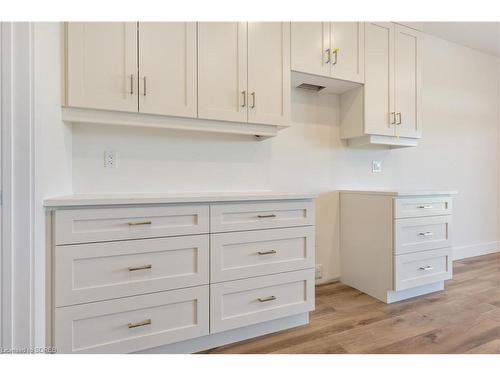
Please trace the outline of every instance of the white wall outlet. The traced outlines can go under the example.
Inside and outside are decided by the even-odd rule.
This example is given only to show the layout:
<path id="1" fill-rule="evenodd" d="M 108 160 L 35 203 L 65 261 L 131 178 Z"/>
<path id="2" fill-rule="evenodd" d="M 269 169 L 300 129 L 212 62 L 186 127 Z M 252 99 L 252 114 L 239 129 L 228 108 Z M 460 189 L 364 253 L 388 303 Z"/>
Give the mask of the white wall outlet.
<path id="1" fill-rule="evenodd" d="M 105 151 L 104 154 L 104 167 L 107 168 L 115 168 L 117 163 L 117 159 L 116 152 L 114 151 Z"/>
<path id="2" fill-rule="evenodd" d="M 315 278 L 317 279 L 321 279 L 323 276 L 323 268 L 322 264 L 316 264 L 315 269 Z"/>
<path id="3" fill-rule="evenodd" d="M 382 170 L 382 162 L 380 161 L 372 161 L 372 172 L 375 173 L 380 173 Z"/>

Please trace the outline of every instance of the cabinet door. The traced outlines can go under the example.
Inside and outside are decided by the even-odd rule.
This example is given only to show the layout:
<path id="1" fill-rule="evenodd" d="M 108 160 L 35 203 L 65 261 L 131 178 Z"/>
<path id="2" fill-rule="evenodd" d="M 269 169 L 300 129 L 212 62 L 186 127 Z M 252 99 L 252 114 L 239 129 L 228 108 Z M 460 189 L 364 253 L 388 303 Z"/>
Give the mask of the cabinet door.
<path id="1" fill-rule="evenodd" d="M 198 118 L 242 122 L 247 122 L 248 93 L 247 88 L 247 24 L 235 22 L 199 22 L 198 27 Z"/>
<path id="2" fill-rule="evenodd" d="M 395 25 L 395 109 L 397 113 L 396 122 L 396 134 L 405 137 L 419 138 L 421 134 L 420 121 L 421 121 L 420 110 L 421 64 L 420 56 L 421 56 L 420 46 L 421 40 L 419 31 L 399 25 Z"/>
<path id="3" fill-rule="evenodd" d="M 255 123 L 281 125 L 289 124 L 290 114 L 290 23 L 282 22 L 248 22 L 248 122 Z"/>
<path id="4" fill-rule="evenodd" d="M 364 24 L 361 22 L 332 22 L 330 27 L 331 31 L 332 66 L 330 75 L 334 78 L 362 83 L 364 82 Z"/>
<path id="5" fill-rule="evenodd" d="M 139 26 L 139 85 L 140 89 L 139 96 L 139 111 L 143 113 L 188 117 L 197 117 L 196 39 L 196 22 L 141 22 Z"/>
<path id="6" fill-rule="evenodd" d="M 130 111 L 136 112 L 138 108 L 137 85 L 137 22 L 71 22 L 66 24 L 67 64 L 66 70 L 67 80 L 67 92 L 66 105 L 73 107 L 78 107 L 109 110 Z"/>
<path id="7" fill-rule="evenodd" d="M 326 22 L 291 22 L 291 70 L 325 76 L 330 76 L 330 68 L 331 58 L 329 58 L 328 50 L 330 49 L 330 24 Z"/>
<path id="8" fill-rule="evenodd" d="M 394 135 L 394 126 L 395 120 L 394 111 L 394 24 L 390 23 L 370 23 L 365 23 L 365 133 L 379 135 Z"/>

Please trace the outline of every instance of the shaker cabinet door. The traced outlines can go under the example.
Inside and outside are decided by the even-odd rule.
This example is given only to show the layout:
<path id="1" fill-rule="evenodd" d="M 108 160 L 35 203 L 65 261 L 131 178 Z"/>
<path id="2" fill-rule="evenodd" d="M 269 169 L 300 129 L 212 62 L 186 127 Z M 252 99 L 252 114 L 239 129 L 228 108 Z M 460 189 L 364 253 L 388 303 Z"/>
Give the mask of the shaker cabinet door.
<path id="1" fill-rule="evenodd" d="M 198 22 L 198 118 L 239 122 L 247 122 L 248 95 L 247 84 L 247 24 L 239 22 Z"/>
<path id="2" fill-rule="evenodd" d="M 65 24 L 67 49 L 66 62 L 66 105 L 72 107 L 122 111 L 137 112 L 138 108 L 137 87 L 137 23 L 133 22 L 71 22 Z"/>
<path id="3" fill-rule="evenodd" d="M 144 113 L 197 118 L 197 83 L 196 60 L 196 22 L 140 22 L 139 27 L 139 112 Z"/>

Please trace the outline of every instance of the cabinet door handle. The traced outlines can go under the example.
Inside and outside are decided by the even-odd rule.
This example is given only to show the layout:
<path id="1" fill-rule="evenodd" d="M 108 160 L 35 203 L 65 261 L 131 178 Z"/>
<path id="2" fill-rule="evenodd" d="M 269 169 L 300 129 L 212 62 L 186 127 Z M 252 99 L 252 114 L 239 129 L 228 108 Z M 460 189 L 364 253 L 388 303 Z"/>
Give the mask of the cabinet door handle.
<path id="1" fill-rule="evenodd" d="M 129 222 L 128 225 L 131 226 L 136 226 L 147 225 L 151 225 L 152 223 L 152 221 L 144 221 L 142 222 Z"/>
<path id="2" fill-rule="evenodd" d="M 135 328 L 148 325 L 151 325 L 152 323 L 151 319 L 148 319 L 141 322 L 135 323 L 129 323 L 128 326 L 129 329 Z"/>
<path id="3" fill-rule="evenodd" d="M 337 48 L 336 47 L 333 51 L 334 61 L 333 59 L 332 65 L 336 65 L 338 62 L 338 53 L 339 49 Z"/>
<path id="4" fill-rule="evenodd" d="M 428 271 L 432 270 L 434 268 L 430 265 L 427 266 L 419 267 L 419 270 Z"/>
<path id="5" fill-rule="evenodd" d="M 390 112 L 390 124 L 392 125 L 396 124 L 396 113 L 394 112 Z"/>
<path id="6" fill-rule="evenodd" d="M 401 112 L 399 112 L 395 114 L 397 115 L 399 120 L 396 122 L 396 125 L 401 125 L 402 123 L 402 117 Z"/>
<path id="7" fill-rule="evenodd" d="M 252 99 L 252 103 L 251 108 L 255 108 L 256 104 L 256 96 L 255 92 L 252 92 L 251 95 Z"/>
<path id="8" fill-rule="evenodd" d="M 241 105 L 241 107 L 246 107 L 246 90 L 244 90 L 240 93 L 242 94 L 243 101 Z"/>
<path id="9" fill-rule="evenodd" d="M 138 266 L 128 267 L 128 269 L 130 272 L 142 270 L 148 270 L 152 269 L 152 265 L 150 264 L 146 264 L 148 265 Z"/>
<path id="10" fill-rule="evenodd" d="M 265 302 L 275 300 L 278 298 L 274 296 L 267 296 L 269 297 L 259 298 L 258 297 L 258 301 L 261 302 Z"/>
<path id="11" fill-rule="evenodd" d="M 331 49 L 329 48 L 324 51 L 327 53 L 327 59 L 326 63 L 330 63 L 331 61 Z"/>
<path id="12" fill-rule="evenodd" d="M 421 209 L 431 209 L 434 207 L 431 205 L 419 205 L 418 208 Z"/>
<path id="13" fill-rule="evenodd" d="M 260 251 L 259 250 L 258 255 L 266 255 L 275 254 L 277 253 L 276 250 L 271 250 L 267 251 Z"/>
<path id="14" fill-rule="evenodd" d="M 274 214 L 270 214 L 266 215 L 257 215 L 257 218 L 274 218 L 277 216 Z"/>
<path id="15" fill-rule="evenodd" d="M 433 236 L 433 232 L 422 232 L 418 234 L 418 235 L 422 237 L 426 237 Z"/>
<path id="16" fill-rule="evenodd" d="M 146 96 L 147 94 L 147 79 L 145 75 L 143 78 L 143 83 L 144 87 L 143 96 Z"/>
<path id="17" fill-rule="evenodd" d="M 130 95 L 133 95 L 134 93 L 134 74 L 131 74 L 130 77 Z"/>

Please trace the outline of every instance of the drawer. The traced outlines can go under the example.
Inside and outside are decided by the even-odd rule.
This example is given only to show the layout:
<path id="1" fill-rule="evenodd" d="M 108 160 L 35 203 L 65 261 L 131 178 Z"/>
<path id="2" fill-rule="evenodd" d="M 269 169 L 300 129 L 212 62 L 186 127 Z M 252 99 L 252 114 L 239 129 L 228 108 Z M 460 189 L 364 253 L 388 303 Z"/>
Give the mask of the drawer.
<path id="1" fill-rule="evenodd" d="M 55 315 L 55 345 L 59 352 L 68 353 L 129 353 L 209 334 L 208 286 L 196 287 L 93 303 L 66 307 L 56 308 Z"/>
<path id="2" fill-rule="evenodd" d="M 172 289 L 208 284 L 209 274 L 209 235 L 190 236 L 87 244 L 56 246 L 55 253 L 55 298 L 56 306 L 62 306 L 161 291 Z"/>
<path id="3" fill-rule="evenodd" d="M 452 212 L 452 197 L 446 196 L 428 196 L 430 197 L 407 198 L 396 198 L 394 201 L 394 218 L 405 218 L 429 216 L 444 215 L 450 215 Z"/>
<path id="4" fill-rule="evenodd" d="M 406 219 L 399 219 L 394 221 L 395 233 L 395 254 L 401 254 L 427 250 L 447 247 L 451 246 L 452 225 L 451 220 L 452 216 L 437 216 L 433 217 L 429 217 Z"/>
<path id="5" fill-rule="evenodd" d="M 450 247 L 445 249 L 433 250 L 409 254 L 399 255 L 395 256 L 395 291 L 402 290 L 452 278 L 452 251 Z"/>
<path id="6" fill-rule="evenodd" d="M 218 282 L 264 275 L 281 272 L 298 270 L 314 267 L 314 256 L 315 248 L 314 227 L 308 225 L 307 227 L 291 228 L 215 234 L 211 236 L 211 282 Z"/>
<path id="7" fill-rule="evenodd" d="M 299 201 L 264 202 L 250 203 L 228 204 L 219 204 L 211 205 L 211 214 L 210 223 L 212 232 L 220 232 L 239 231 L 259 229 L 267 229 L 283 227 L 314 225 L 314 205 L 313 201 L 307 200 Z"/>
<path id="8" fill-rule="evenodd" d="M 310 311 L 314 309 L 314 270 L 312 269 L 232 281 L 210 285 L 210 329 L 211 333 L 223 331 Z"/>
<path id="9" fill-rule="evenodd" d="M 209 227 L 209 205 L 170 205 L 168 206 L 143 207 L 100 208 L 96 209 L 57 210 L 55 214 L 55 231 L 56 245 L 132 239 L 208 233 Z"/>

